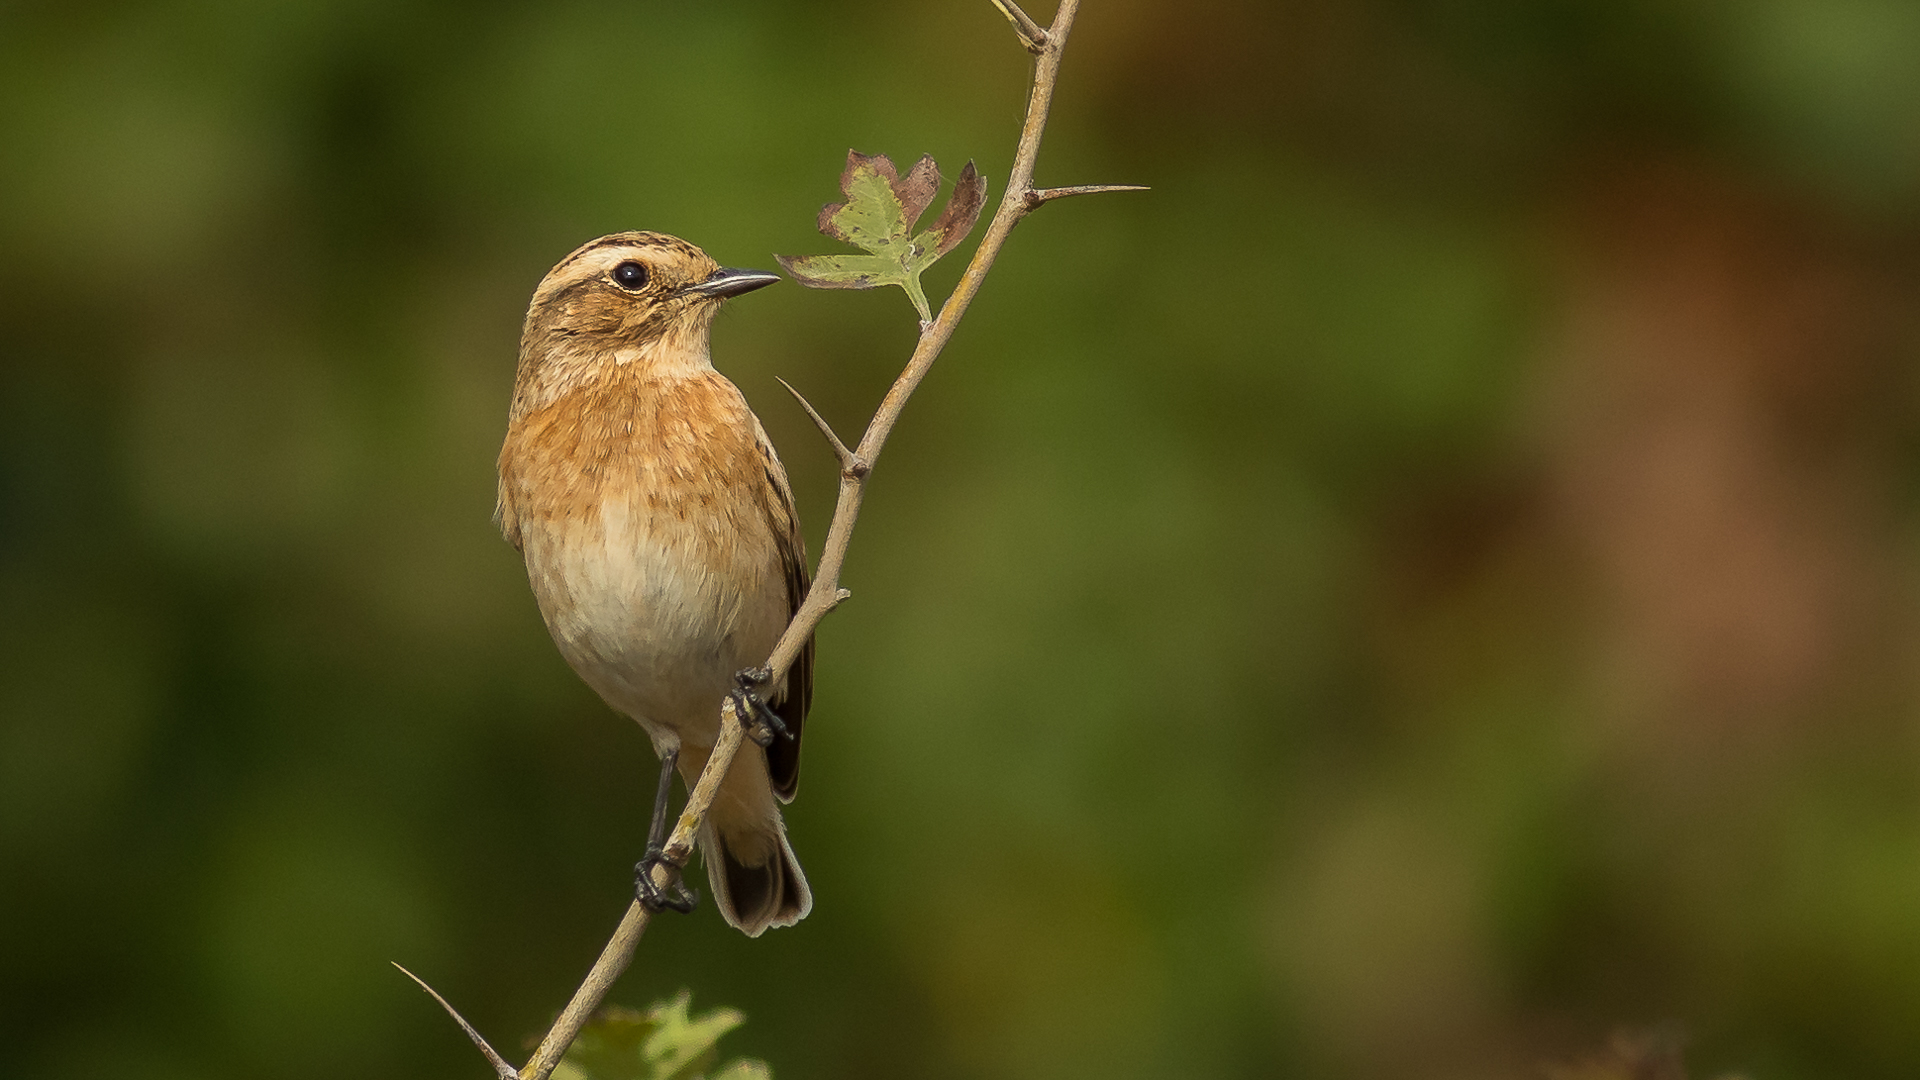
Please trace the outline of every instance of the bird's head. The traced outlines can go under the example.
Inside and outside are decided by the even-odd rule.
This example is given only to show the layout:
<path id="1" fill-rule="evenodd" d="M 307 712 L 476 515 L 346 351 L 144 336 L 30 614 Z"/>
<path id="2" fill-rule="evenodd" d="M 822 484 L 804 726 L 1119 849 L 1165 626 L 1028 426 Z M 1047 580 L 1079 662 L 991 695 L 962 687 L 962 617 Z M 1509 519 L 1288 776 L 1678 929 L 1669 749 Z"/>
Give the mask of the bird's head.
<path id="1" fill-rule="evenodd" d="M 523 390 L 538 382 L 554 389 L 591 377 L 606 368 L 640 365 L 638 370 L 666 375 L 709 367 L 707 331 L 723 300 L 779 281 L 778 274 L 722 267 L 696 246 L 667 234 L 635 231 L 610 235 L 584 244 L 551 269 L 534 292 L 523 330 L 517 383 Z"/>

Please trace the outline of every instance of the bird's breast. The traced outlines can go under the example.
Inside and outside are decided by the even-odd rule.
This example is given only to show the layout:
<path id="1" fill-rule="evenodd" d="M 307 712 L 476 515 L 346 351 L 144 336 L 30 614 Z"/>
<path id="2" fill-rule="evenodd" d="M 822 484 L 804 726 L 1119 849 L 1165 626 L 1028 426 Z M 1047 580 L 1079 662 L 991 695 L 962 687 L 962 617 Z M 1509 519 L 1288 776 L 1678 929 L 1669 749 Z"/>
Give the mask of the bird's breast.
<path id="1" fill-rule="evenodd" d="M 754 486 L 764 482 L 755 423 L 733 386 L 713 373 L 711 378 L 629 386 L 622 392 L 574 394 L 514 425 L 501 458 L 502 510 L 525 556 L 530 582 L 554 641 L 571 666 L 611 704 L 644 723 L 659 744 L 665 731 L 693 723 L 717 723 L 715 705 L 734 671 L 762 660 L 785 625 L 786 601 L 779 555 Z"/>

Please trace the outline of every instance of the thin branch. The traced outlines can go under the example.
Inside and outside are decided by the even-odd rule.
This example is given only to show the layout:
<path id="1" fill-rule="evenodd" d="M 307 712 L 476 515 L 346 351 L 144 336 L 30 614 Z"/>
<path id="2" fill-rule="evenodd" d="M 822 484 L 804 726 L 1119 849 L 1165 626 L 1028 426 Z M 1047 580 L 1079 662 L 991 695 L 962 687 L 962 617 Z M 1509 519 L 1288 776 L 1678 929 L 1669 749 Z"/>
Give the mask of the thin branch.
<path id="1" fill-rule="evenodd" d="M 1077 185 L 1039 189 L 1031 189 L 1026 193 L 1025 198 L 1029 210 L 1056 199 L 1075 196 L 1100 193 L 1151 190 L 1143 185 Z"/>
<path id="2" fill-rule="evenodd" d="M 447 1000 L 423 980 L 400 964 L 389 962 L 436 1000 L 464 1031 L 493 1067 L 500 1080 L 520 1080 L 519 1075 L 513 1067 L 493 1049 L 490 1045 Z"/>
<path id="3" fill-rule="evenodd" d="M 1089 186 L 1082 190 L 1033 188 L 1032 177 L 1064 50 L 1080 0 L 1061 0 L 1052 25 L 1043 30 L 1011 0 L 991 0 L 1013 23 L 1036 58 L 1026 114 L 1006 192 L 962 278 L 933 321 L 924 325 L 915 350 L 876 411 L 857 446 L 850 451 L 802 398 L 801 403 L 843 462 L 836 507 L 809 592 L 768 660 L 772 685 L 779 685 L 826 614 L 849 596 L 839 580 L 873 464 L 910 397 L 953 334 L 1014 226 L 1033 210 L 1053 198 L 1102 190 L 1135 190 L 1129 186 Z M 615 979 L 624 971 L 651 915 L 635 902 L 579 989 L 520 1074 L 520 1080 L 546 1080 Z M 746 735 L 729 697 L 721 702 L 722 725 L 719 739 L 665 847 L 664 862 L 653 870 L 655 883 L 666 889 L 691 855 L 699 828 L 723 779 Z"/>
<path id="4" fill-rule="evenodd" d="M 856 468 L 856 460 L 852 451 L 848 449 L 821 414 L 790 383 L 776 375 L 776 380 L 793 396 L 816 426 L 834 452 L 843 472 Z"/>
<path id="5" fill-rule="evenodd" d="M 636 900 L 631 905 L 587 976 L 522 1070 L 522 1080 L 546 1080 L 619 976 L 625 971 L 653 913 Z M 713 768 L 711 758 L 731 762 L 743 740 L 745 728 L 736 716 L 730 697 L 723 702 L 721 735 L 669 838 L 663 851 L 663 863 L 655 866 L 651 876 L 661 892 L 669 889 L 691 855 L 697 832 L 725 774 L 725 768 Z"/>
<path id="6" fill-rule="evenodd" d="M 727 771 L 726 763 L 716 769 L 710 761 L 691 792 L 673 831 L 664 847 L 664 858 L 676 868 L 683 867 L 692 854 L 697 833 Z M 746 739 L 747 718 L 737 714 L 733 700 L 727 697 L 722 703 L 720 736 L 710 755 L 729 764 Z M 671 875 L 662 867 L 656 869 L 655 882 L 663 887 L 671 883 Z"/>
<path id="7" fill-rule="evenodd" d="M 621 921 L 587 976 L 541 1042 L 520 1075 L 519 1080 L 546 1080 L 619 976 L 629 965 L 640 938 L 649 924 L 652 913 L 636 900 L 631 902 Z M 672 876 L 656 866 L 654 880 L 664 889 L 670 885 Z"/>
<path id="8" fill-rule="evenodd" d="M 1028 51 L 1038 54 L 1048 42 L 1048 31 L 1042 28 L 1013 0 L 990 0 L 1009 20 Z"/>

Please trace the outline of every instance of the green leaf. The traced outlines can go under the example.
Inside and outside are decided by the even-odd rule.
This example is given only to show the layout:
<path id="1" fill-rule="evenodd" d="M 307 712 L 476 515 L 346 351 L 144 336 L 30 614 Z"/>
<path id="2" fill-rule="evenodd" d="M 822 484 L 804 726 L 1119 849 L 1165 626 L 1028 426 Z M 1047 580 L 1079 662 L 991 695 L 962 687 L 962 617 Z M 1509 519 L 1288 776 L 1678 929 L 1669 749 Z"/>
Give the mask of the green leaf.
<path id="1" fill-rule="evenodd" d="M 887 155 L 865 155 L 850 150 L 840 184 L 845 200 L 822 208 L 817 224 L 821 233 L 864 249 L 867 255 L 774 256 L 781 266 L 801 284 L 813 288 L 867 289 L 885 285 L 898 285 L 906 291 L 924 322 L 932 319 L 932 312 L 919 279 L 922 272 L 964 240 L 976 223 L 984 205 L 986 184 L 971 160 L 964 167 L 951 197 L 932 227 L 915 234 L 914 227 L 938 191 L 939 174 L 932 157 L 923 155 L 903 178 Z"/>
<path id="2" fill-rule="evenodd" d="M 757 1059 L 737 1058 L 727 1064 L 713 1080 L 773 1080 L 770 1066 L 767 1062 Z"/>
<path id="3" fill-rule="evenodd" d="M 717 1009 L 696 1020 L 689 1016 L 690 992 L 683 991 L 671 1001 L 654 1007 L 648 1015 L 658 1024 L 643 1046 L 643 1054 L 656 1067 L 651 1080 L 675 1080 L 682 1077 L 697 1078 L 713 1059 L 718 1038 L 744 1023 L 744 1018 L 738 1011 L 724 1008 Z"/>
<path id="4" fill-rule="evenodd" d="M 554 1080 L 701 1080 L 717 1055 L 716 1044 L 722 1036 L 745 1022 L 739 1011 L 720 1007 L 696 1018 L 690 1015 L 690 993 L 684 992 L 643 1012 L 615 1007 L 603 1010 L 578 1036 L 553 1074 Z M 764 1062 L 735 1059 L 714 1080 L 771 1080 L 771 1071 Z"/>

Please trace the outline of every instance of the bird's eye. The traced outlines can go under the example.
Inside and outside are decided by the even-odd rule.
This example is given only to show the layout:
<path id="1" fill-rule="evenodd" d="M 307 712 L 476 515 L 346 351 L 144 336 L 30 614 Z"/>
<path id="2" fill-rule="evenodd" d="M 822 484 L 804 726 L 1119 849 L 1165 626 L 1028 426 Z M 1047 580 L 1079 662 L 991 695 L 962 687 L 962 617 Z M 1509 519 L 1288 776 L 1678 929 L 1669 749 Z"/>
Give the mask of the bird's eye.
<path id="1" fill-rule="evenodd" d="M 648 279 L 647 269 L 642 263 L 627 261 L 616 266 L 612 272 L 613 280 L 623 288 L 636 291 L 644 287 Z"/>

